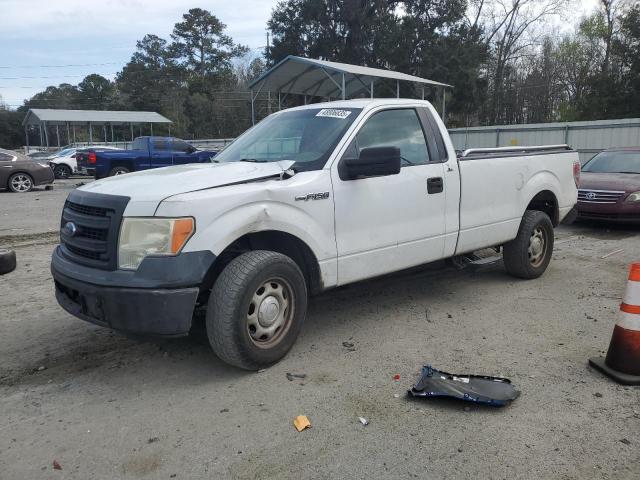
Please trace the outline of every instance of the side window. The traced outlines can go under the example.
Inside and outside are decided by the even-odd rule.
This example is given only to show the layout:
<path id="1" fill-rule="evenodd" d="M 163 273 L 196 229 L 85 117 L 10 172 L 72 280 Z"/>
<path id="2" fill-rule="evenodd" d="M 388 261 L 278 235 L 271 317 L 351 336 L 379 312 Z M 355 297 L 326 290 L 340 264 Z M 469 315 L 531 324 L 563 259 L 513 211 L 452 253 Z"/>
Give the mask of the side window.
<path id="1" fill-rule="evenodd" d="M 152 142 L 153 150 L 156 151 L 170 151 L 170 148 L 168 144 L 165 139 L 153 139 Z"/>
<path id="2" fill-rule="evenodd" d="M 448 153 L 441 133 L 437 123 L 434 118 L 432 113 L 425 108 L 420 108 L 419 113 L 422 123 L 425 127 L 427 134 L 427 141 L 432 161 L 446 162 L 448 159 Z"/>
<path id="3" fill-rule="evenodd" d="M 140 137 L 135 139 L 131 147 L 132 150 L 147 150 L 147 138 L 144 137 Z"/>
<path id="4" fill-rule="evenodd" d="M 412 109 L 397 109 L 383 111 L 375 114 L 366 122 L 356 136 L 358 152 L 365 148 L 387 146 L 394 146 L 400 148 L 403 166 L 418 165 L 429 163 L 430 159 L 424 133 L 416 111 Z"/>
<path id="5" fill-rule="evenodd" d="M 182 140 L 177 139 L 173 139 L 173 146 L 172 150 L 178 152 L 187 153 L 191 153 L 192 149 L 191 145 L 190 145 L 186 142 Z"/>

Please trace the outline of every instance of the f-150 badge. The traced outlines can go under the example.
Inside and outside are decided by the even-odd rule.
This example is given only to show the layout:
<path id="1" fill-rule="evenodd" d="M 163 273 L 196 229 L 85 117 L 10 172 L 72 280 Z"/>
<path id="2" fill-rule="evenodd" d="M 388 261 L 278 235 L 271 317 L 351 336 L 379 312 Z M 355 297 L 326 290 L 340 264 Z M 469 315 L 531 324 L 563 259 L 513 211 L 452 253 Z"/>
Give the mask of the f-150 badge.
<path id="1" fill-rule="evenodd" d="M 329 197 L 329 192 L 322 192 L 318 193 L 311 193 L 304 195 L 296 196 L 295 199 L 297 201 L 321 200 L 322 200 L 330 198 Z"/>

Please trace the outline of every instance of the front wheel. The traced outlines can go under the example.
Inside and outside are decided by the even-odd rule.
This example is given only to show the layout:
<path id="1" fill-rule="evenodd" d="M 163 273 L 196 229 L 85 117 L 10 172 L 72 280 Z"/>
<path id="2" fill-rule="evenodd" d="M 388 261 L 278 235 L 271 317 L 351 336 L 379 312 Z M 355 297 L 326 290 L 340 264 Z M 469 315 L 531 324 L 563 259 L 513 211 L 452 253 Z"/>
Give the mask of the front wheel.
<path id="1" fill-rule="evenodd" d="M 54 177 L 57 179 L 66 179 L 70 177 L 72 173 L 72 171 L 70 167 L 66 165 L 62 164 L 61 164 L 54 166 Z"/>
<path id="2" fill-rule="evenodd" d="M 34 185 L 34 182 L 31 176 L 25 173 L 15 173 L 9 177 L 8 183 L 8 187 L 12 192 L 17 193 L 25 193 L 31 191 Z"/>
<path id="3" fill-rule="evenodd" d="M 503 260 L 507 272 L 513 276 L 525 279 L 532 279 L 541 276 L 545 271 L 551 259 L 554 245 L 554 234 L 552 222 L 547 214 L 540 211 L 528 210 L 522 218 L 517 237 L 512 241 L 504 245 Z"/>
<path id="4" fill-rule="evenodd" d="M 249 370 L 255 370 L 272 365 L 284 357 L 293 345 L 300 331 L 306 315 L 307 301 L 307 289 L 304 276 L 297 265 L 291 258 L 276 252 L 256 250 L 242 254 L 229 263 L 216 280 L 209 299 L 206 317 L 206 331 L 212 348 L 219 358 L 232 365 Z"/>

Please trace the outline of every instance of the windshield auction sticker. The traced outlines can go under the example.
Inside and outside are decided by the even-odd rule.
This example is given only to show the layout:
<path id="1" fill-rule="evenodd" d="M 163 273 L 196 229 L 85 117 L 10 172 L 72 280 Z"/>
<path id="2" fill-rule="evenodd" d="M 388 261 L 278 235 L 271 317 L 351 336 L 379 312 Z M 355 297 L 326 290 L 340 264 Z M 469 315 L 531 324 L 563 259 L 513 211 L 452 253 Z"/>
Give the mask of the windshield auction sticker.
<path id="1" fill-rule="evenodd" d="M 351 111 L 335 109 L 321 109 L 316 115 L 316 117 L 325 117 L 345 119 L 352 113 Z"/>

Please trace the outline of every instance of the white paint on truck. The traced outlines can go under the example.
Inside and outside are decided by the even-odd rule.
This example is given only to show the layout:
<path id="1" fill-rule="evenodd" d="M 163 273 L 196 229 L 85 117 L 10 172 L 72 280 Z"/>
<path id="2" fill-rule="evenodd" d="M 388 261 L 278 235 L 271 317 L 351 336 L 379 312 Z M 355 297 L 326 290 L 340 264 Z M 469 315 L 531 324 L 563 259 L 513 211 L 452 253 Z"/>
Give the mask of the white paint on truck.
<path id="1" fill-rule="evenodd" d="M 442 121 L 429 102 L 403 99 L 375 99 L 313 104 L 278 112 L 245 133 L 213 159 L 213 163 L 168 167 L 109 178 L 81 187 L 77 201 L 84 201 L 81 192 L 103 194 L 126 200 L 123 218 L 150 217 L 171 219 L 146 222 L 152 235 L 166 235 L 166 222 L 191 216 L 195 228 L 178 254 L 209 255 L 214 263 L 200 285 L 185 285 L 185 290 L 165 292 L 180 296 L 188 311 L 195 287 L 199 304 L 207 307 L 207 328 L 213 349 L 227 362 L 250 369 L 273 363 L 283 356 L 294 341 L 306 310 L 306 292 L 330 288 L 486 248 L 503 246 L 506 270 L 521 278 L 534 278 L 545 272 L 553 250 L 553 226 L 560 222 L 577 202 L 578 154 L 565 146 L 467 151 L 458 158 Z M 60 294 L 72 312 L 80 308 L 64 297 L 71 290 L 73 299 L 83 294 L 68 276 L 76 274 L 72 256 L 61 249 L 54 254 L 54 277 L 66 289 Z M 144 269 L 145 259 L 139 265 L 149 289 L 164 267 L 162 257 L 154 253 L 162 248 L 165 256 L 169 247 L 155 238 L 139 238 L 142 249 L 149 240 L 154 245 L 148 256 L 154 270 Z M 106 283 L 136 280 L 136 273 L 101 272 L 97 275 Z M 281 319 L 293 307 L 300 307 L 290 324 Z M 126 252 L 137 251 L 135 235 L 129 235 Z M 92 271 L 83 267 L 79 272 L 89 279 Z M 274 330 L 275 321 L 283 321 L 283 330 Z M 99 297 L 101 286 L 86 295 Z M 74 225 L 67 225 L 66 235 L 74 234 Z M 92 207 L 101 197 L 86 198 Z M 129 315 L 138 323 L 137 309 Z M 134 296 L 145 292 L 122 290 Z"/>
<path id="2" fill-rule="evenodd" d="M 443 124 L 432 106 L 426 101 L 379 99 L 333 102 L 330 108 L 363 108 L 362 112 L 337 145 L 323 170 L 299 173 L 282 181 L 278 176 L 291 166 L 291 162 L 198 164 L 169 167 L 100 180 L 81 188 L 92 192 L 131 196 L 124 216 L 193 216 L 196 220 L 196 232 L 183 251 L 209 250 L 217 256 L 236 239 L 247 233 L 265 230 L 277 230 L 296 236 L 309 246 L 319 261 L 324 288 L 341 285 L 503 243 L 515 238 L 526 207 L 535 195 L 544 190 L 552 191 L 557 198 L 561 220 L 576 203 L 577 194 L 572 167 L 578 153 L 568 151 L 560 153 L 501 157 L 459 161 Z M 426 108 L 433 114 L 446 146 L 448 161 L 402 168 L 400 174 L 343 181 L 338 176 L 338 161 L 360 128 L 376 113 L 389 109 Z M 432 177 L 444 177 L 443 195 L 428 195 L 426 181 Z M 312 192 L 330 192 L 328 201 L 295 201 L 297 197 Z M 326 105 L 311 104 L 296 109 L 327 109 Z M 257 182 L 252 180 L 270 176 L 274 179 Z"/>

